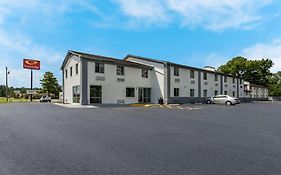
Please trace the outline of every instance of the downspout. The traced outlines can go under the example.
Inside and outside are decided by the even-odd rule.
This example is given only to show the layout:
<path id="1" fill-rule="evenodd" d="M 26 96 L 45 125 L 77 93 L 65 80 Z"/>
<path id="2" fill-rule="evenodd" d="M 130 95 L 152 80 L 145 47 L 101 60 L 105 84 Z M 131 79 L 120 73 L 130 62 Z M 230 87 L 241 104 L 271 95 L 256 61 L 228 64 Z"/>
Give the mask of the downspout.
<path id="1" fill-rule="evenodd" d="M 171 75 L 170 66 L 172 66 L 168 63 L 165 63 L 167 67 L 167 104 L 169 104 L 170 100 L 171 85 Z"/>
<path id="2" fill-rule="evenodd" d="M 203 72 L 199 71 L 198 72 L 198 96 L 200 99 L 201 95 L 201 73 Z"/>
<path id="3" fill-rule="evenodd" d="M 239 98 L 240 94 L 239 95 L 240 91 L 239 92 L 240 89 L 240 84 L 239 86 L 241 79 L 240 78 L 238 79 L 237 77 L 237 98 Z"/>
<path id="4" fill-rule="evenodd" d="M 81 105 L 87 105 L 89 104 L 88 95 L 88 61 L 82 58 L 81 57 L 81 62 L 80 79 L 81 95 Z"/>
<path id="5" fill-rule="evenodd" d="M 65 102 L 65 82 L 64 77 L 65 79 L 64 73 L 64 69 L 62 69 L 62 81 L 63 95 L 63 100 L 62 98 L 63 102 L 64 104 Z"/>
<path id="6" fill-rule="evenodd" d="M 220 75 L 220 83 L 221 87 L 220 90 L 220 94 L 223 94 L 223 85 L 224 85 L 223 81 L 223 77 L 224 76 Z"/>

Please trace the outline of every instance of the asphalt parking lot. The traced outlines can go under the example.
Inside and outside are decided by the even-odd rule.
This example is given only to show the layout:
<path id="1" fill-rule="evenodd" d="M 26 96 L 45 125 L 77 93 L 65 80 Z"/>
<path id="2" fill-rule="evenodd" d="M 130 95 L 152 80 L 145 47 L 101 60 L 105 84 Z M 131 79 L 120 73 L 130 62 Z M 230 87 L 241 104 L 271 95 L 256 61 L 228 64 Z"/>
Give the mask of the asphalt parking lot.
<path id="1" fill-rule="evenodd" d="M 260 102 L 262 103 L 247 103 L 234 106 L 216 105 L 186 105 L 167 107 L 134 108 L 126 107 L 112 107 L 92 109 L 71 109 L 49 104 L 30 103 L 22 104 L 6 104 L 0 105 L 0 175 L 107 175 L 111 174 L 118 175 L 214 175 L 222 174 L 227 175 L 258 175 L 262 174 L 271 175 L 281 174 L 281 103 Z"/>

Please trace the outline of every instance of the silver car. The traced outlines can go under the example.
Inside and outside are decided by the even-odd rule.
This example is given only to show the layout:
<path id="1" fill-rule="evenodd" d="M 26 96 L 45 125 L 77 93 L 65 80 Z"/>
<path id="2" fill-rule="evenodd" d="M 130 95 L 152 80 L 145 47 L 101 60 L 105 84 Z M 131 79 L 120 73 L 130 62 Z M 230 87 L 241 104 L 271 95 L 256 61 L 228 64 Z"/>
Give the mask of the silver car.
<path id="1" fill-rule="evenodd" d="M 210 98 L 206 100 L 206 103 L 209 104 L 225 104 L 229 106 L 232 105 L 239 104 L 240 102 L 241 101 L 237 98 L 232 97 L 227 95 L 217 95 L 215 96 Z"/>
<path id="2" fill-rule="evenodd" d="M 51 102 L 51 97 L 44 95 L 40 98 L 40 102 Z"/>

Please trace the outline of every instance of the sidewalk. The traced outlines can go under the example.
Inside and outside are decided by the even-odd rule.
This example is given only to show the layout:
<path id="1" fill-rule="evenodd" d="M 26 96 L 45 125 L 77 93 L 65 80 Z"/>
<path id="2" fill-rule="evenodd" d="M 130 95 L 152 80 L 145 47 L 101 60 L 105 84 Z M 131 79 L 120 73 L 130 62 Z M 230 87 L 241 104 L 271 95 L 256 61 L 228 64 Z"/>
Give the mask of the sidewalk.
<path id="1" fill-rule="evenodd" d="M 67 108 L 79 109 L 88 108 L 99 108 L 97 106 L 87 105 L 74 104 L 70 104 L 56 103 L 52 103 L 55 105 Z"/>

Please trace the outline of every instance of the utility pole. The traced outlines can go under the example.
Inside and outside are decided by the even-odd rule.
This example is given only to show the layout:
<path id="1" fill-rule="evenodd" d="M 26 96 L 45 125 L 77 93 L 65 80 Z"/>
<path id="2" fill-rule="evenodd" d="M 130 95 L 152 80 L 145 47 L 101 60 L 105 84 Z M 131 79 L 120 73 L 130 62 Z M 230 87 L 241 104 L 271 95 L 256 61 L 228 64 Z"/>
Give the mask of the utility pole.
<path id="1" fill-rule="evenodd" d="M 33 69 L 31 69 L 31 90 L 33 90 Z M 31 93 L 30 97 L 31 103 L 33 100 L 33 95 Z"/>
<path id="2" fill-rule="evenodd" d="M 8 103 L 8 75 L 10 72 L 9 73 L 7 66 L 6 69 L 6 100 Z"/>

